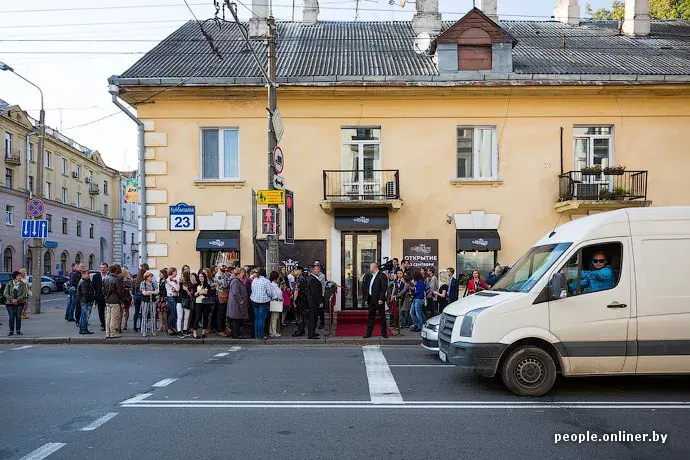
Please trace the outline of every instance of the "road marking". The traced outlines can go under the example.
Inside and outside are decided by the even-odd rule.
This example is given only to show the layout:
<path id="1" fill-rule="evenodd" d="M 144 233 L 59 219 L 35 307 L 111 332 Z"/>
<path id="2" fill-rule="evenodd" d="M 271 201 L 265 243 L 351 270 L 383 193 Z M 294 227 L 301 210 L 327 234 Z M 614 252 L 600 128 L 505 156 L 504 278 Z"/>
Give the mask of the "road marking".
<path id="1" fill-rule="evenodd" d="M 415 404 L 404 403 L 400 404 L 377 404 L 365 402 L 354 404 L 345 404 L 323 403 L 317 404 L 295 403 L 278 403 L 274 402 L 270 404 L 259 402 L 242 404 L 217 402 L 206 404 L 195 402 L 176 403 L 161 401 L 157 404 L 124 404 L 120 407 L 133 408 L 221 408 L 239 408 L 300 409 L 440 409 L 528 409 L 532 410 L 539 409 L 613 409 L 617 410 L 624 409 L 690 409 L 690 405 L 685 404 L 677 405 L 656 404 L 652 405 L 603 405 L 551 404 L 547 403 L 539 404 L 459 404 L 455 403 L 439 404 L 435 403 Z"/>
<path id="2" fill-rule="evenodd" d="M 371 400 L 372 404 L 402 404 L 403 400 L 395 380 L 392 374 L 385 357 L 379 346 L 362 346 Z"/>
<path id="3" fill-rule="evenodd" d="M 219 353 L 213 356 L 216 357 L 224 357 L 230 354 L 227 352 L 222 352 L 224 353 Z"/>
<path id="4" fill-rule="evenodd" d="M 35 345 L 25 345 L 16 348 L 12 348 L 13 351 L 16 351 L 30 348 L 34 346 Z"/>
<path id="5" fill-rule="evenodd" d="M 236 352 L 241 350 L 241 347 L 239 346 L 235 346 L 231 347 L 228 351 L 231 352 Z"/>
<path id="6" fill-rule="evenodd" d="M 82 428 L 81 427 L 81 431 L 92 431 L 96 429 L 111 419 L 115 417 L 118 413 L 113 412 L 107 414 L 102 417 L 101 417 L 90 424 Z"/>
<path id="7" fill-rule="evenodd" d="M 164 387 L 169 385 L 175 381 L 179 379 L 177 378 L 167 378 L 153 384 L 152 386 L 155 387 L 159 388 Z"/>
<path id="8" fill-rule="evenodd" d="M 514 400 L 497 401 L 495 400 L 470 400 L 448 401 L 419 401 L 405 401 L 404 405 L 451 405 L 455 404 L 470 405 L 498 405 L 529 406 L 537 404 L 554 406 L 571 405 L 612 405 L 616 406 L 625 405 L 630 405 L 634 406 L 639 405 L 659 405 L 663 406 L 670 405 L 681 405 L 690 407 L 690 401 L 571 401 L 567 400 L 557 401 L 548 401 L 530 400 L 526 401 Z M 167 400 L 145 400 L 137 401 L 137 404 L 146 405 L 163 403 L 184 404 L 182 403 L 208 404 L 266 404 L 270 405 L 279 404 L 321 404 L 352 405 L 363 404 L 372 405 L 371 401 L 361 400 L 342 400 L 338 401 L 322 400 L 271 400 L 267 401 L 249 400 Z M 121 403 L 126 404 L 129 400 Z"/>
<path id="9" fill-rule="evenodd" d="M 65 443 L 48 443 L 32 452 L 26 456 L 21 458 L 20 460 L 42 460 L 66 445 Z"/>
<path id="10" fill-rule="evenodd" d="M 456 366 L 452 365 L 448 365 L 426 364 L 404 364 L 392 365 L 392 364 L 388 366 L 391 367 L 411 367 L 409 368 L 418 367 L 422 367 L 422 368 L 426 367 L 451 368 L 455 368 Z"/>
<path id="11" fill-rule="evenodd" d="M 141 402 L 145 399 L 153 395 L 153 393 L 142 393 L 144 394 L 139 394 L 135 396 L 120 403 L 121 404 L 131 404 Z"/>

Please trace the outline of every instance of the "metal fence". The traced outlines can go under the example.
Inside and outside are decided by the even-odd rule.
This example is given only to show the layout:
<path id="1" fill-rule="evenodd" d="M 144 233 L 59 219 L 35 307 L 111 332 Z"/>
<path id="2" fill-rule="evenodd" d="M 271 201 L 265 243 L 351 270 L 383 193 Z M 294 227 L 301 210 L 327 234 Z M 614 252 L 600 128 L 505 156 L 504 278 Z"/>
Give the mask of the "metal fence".
<path id="1" fill-rule="evenodd" d="M 399 183 L 399 170 L 323 170 L 323 194 L 324 200 L 392 200 L 400 198 Z"/>
<path id="2" fill-rule="evenodd" d="M 586 172 L 578 171 L 571 171 L 559 176 L 559 201 L 575 200 L 596 201 L 613 201 L 646 200 L 647 192 L 647 171 Z"/>

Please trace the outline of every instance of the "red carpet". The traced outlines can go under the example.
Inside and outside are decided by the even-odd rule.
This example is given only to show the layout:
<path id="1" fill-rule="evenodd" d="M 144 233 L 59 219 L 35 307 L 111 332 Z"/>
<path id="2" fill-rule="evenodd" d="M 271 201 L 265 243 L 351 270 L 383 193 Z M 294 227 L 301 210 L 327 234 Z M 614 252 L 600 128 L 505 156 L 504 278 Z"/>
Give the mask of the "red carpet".
<path id="1" fill-rule="evenodd" d="M 368 311 L 364 310 L 353 310 L 351 311 L 342 311 L 337 313 L 337 325 L 335 335 L 339 337 L 361 337 L 366 333 L 368 316 Z M 372 336 L 381 336 L 380 327 L 380 320 L 377 314 Z M 387 336 L 393 336 L 391 330 L 387 327 Z"/>

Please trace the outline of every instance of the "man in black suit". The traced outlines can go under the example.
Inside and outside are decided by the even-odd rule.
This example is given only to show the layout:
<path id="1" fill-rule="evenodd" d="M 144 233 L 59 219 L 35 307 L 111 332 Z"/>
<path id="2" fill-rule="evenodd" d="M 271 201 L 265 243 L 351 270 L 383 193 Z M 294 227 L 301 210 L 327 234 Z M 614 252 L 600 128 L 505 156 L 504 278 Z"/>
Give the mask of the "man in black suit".
<path id="1" fill-rule="evenodd" d="M 105 331 L 105 311 L 106 307 L 105 300 L 102 287 L 103 283 L 103 279 L 108 275 L 108 268 L 109 268 L 107 263 L 102 263 L 100 267 L 100 272 L 93 275 L 93 285 L 95 293 L 95 301 L 97 305 L 99 318 L 101 327 L 101 331 Z"/>
<path id="2" fill-rule="evenodd" d="M 372 336 L 376 315 L 377 310 L 380 317 L 381 333 L 384 338 L 387 338 L 387 330 L 385 308 L 385 303 L 388 283 L 387 276 L 379 270 L 378 264 L 372 263 L 370 266 L 370 273 L 364 276 L 362 287 L 364 298 L 368 306 L 368 321 L 366 334 L 362 338 L 368 338 Z"/>
<path id="3" fill-rule="evenodd" d="M 320 334 L 316 334 L 316 327 L 318 311 L 324 304 L 324 299 L 323 286 L 319 278 L 320 270 L 320 265 L 312 265 L 309 277 L 307 283 L 307 305 L 308 327 L 308 339 L 318 339 Z"/>

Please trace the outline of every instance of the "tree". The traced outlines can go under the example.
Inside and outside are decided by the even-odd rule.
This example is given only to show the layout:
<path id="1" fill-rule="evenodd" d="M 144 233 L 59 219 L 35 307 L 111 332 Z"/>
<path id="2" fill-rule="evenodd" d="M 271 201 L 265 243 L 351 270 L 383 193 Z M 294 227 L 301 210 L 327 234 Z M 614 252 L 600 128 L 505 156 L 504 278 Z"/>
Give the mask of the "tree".
<path id="1" fill-rule="evenodd" d="M 601 8 L 595 11 L 592 9 L 590 3 L 586 4 L 586 14 L 591 17 L 595 20 L 620 20 L 624 19 L 624 13 L 625 7 L 623 1 L 615 0 L 612 5 L 612 9 Z M 682 0 L 685 1 L 690 1 L 690 0 Z"/>
<path id="2" fill-rule="evenodd" d="M 651 17 L 655 19 L 690 19 L 690 0 L 650 0 L 649 5 L 649 12 Z"/>

